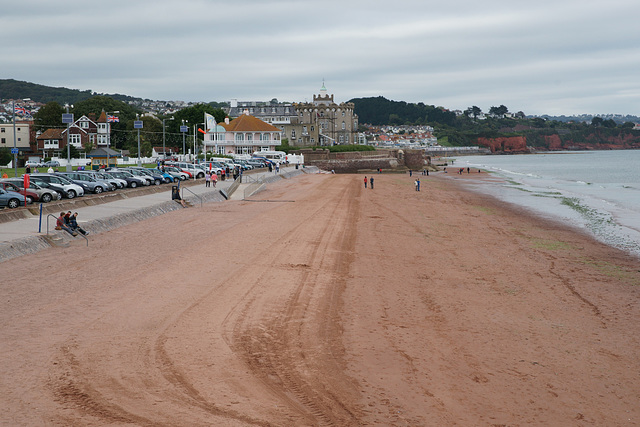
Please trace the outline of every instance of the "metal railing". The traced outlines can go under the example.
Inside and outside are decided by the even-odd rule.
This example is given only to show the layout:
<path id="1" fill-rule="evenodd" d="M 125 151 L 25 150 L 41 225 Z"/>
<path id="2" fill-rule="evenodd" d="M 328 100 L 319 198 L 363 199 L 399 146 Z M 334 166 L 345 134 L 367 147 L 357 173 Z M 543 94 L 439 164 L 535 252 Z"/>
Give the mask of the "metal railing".
<path id="1" fill-rule="evenodd" d="M 57 221 L 57 217 L 51 214 L 48 214 L 46 220 L 47 218 L 47 235 L 49 235 L 49 217 L 50 217 Z M 80 236 L 82 237 L 86 240 L 86 244 L 88 248 L 88 239 L 85 235 L 81 233 L 77 233 L 77 236 L 71 236 L 74 237 Z"/>
<path id="2" fill-rule="evenodd" d="M 184 191 L 186 190 L 190 192 L 192 194 L 197 198 L 200 200 L 200 204 L 202 208 L 203 202 L 203 201 L 201 197 L 189 189 L 185 187 L 182 187 L 182 199 L 185 200 L 184 197 Z"/>

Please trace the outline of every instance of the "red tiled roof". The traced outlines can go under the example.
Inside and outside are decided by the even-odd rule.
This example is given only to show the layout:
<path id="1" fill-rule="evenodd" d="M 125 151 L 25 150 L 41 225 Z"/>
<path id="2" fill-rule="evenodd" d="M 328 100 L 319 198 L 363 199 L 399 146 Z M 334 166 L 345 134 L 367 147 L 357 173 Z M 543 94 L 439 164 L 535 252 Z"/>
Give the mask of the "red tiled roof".
<path id="1" fill-rule="evenodd" d="M 64 129 L 59 129 L 51 128 L 53 129 L 48 129 L 40 135 L 37 139 L 63 139 L 62 133 Z"/>
<path id="2" fill-rule="evenodd" d="M 281 132 L 281 130 L 255 117 L 244 114 L 233 120 L 228 124 L 220 123 L 227 131 L 234 132 Z"/>

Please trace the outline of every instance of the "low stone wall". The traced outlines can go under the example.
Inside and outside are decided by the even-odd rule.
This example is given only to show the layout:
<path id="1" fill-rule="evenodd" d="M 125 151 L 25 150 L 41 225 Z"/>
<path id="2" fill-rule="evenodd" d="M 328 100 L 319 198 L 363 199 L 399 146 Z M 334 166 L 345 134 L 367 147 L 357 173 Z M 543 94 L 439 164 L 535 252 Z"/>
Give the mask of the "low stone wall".
<path id="1" fill-rule="evenodd" d="M 300 153 L 304 155 L 306 164 L 315 166 L 321 169 L 338 173 L 356 173 L 361 170 L 374 170 L 381 169 L 385 170 L 403 168 L 407 168 L 419 170 L 425 167 L 425 161 L 428 165 L 428 159 L 425 155 L 424 150 L 398 149 L 380 149 L 374 151 L 330 153 L 329 150 L 300 150 Z"/>

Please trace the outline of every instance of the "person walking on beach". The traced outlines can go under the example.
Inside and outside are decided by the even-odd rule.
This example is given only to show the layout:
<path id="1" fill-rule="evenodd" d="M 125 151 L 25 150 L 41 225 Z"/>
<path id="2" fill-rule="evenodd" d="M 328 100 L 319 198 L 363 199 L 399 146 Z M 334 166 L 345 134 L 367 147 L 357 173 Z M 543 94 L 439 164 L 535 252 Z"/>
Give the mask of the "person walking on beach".
<path id="1" fill-rule="evenodd" d="M 419 192 L 420 190 L 420 181 L 418 177 L 415 181 L 415 190 Z"/>
<path id="2" fill-rule="evenodd" d="M 365 175 L 364 180 L 364 187 L 366 190 L 367 186 L 367 178 Z"/>
<path id="3" fill-rule="evenodd" d="M 373 189 L 374 187 L 374 179 L 372 176 L 370 179 L 370 188 Z"/>
<path id="4" fill-rule="evenodd" d="M 412 177 L 412 171 L 410 168 L 409 173 L 410 177 Z"/>

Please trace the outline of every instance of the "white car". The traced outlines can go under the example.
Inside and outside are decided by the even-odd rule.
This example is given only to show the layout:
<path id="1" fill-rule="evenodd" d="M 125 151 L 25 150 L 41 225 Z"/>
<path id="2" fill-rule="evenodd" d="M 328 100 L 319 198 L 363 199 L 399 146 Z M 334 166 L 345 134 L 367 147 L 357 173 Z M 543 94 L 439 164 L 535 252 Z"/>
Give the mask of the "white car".
<path id="1" fill-rule="evenodd" d="M 64 196 L 70 199 L 80 196 L 84 196 L 84 191 L 82 187 L 76 184 L 72 183 L 69 179 L 65 177 L 60 175 L 48 174 L 42 173 L 44 174 L 31 174 L 30 177 L 31 180 L 36 182 L 40 181 L 51 184 L 55 185 L 62 188 L 65 192 Z"/>
<path id="2" fill-rule="evenodd" d="M 30 160 L 25 163 L 25 167 L 32 167 L 30 168 L 42 167 L 43 165 L 43 163 L 37 161 L 31 160 Z"/>

